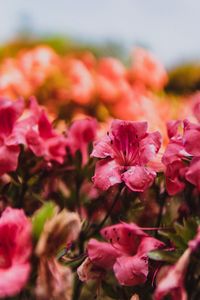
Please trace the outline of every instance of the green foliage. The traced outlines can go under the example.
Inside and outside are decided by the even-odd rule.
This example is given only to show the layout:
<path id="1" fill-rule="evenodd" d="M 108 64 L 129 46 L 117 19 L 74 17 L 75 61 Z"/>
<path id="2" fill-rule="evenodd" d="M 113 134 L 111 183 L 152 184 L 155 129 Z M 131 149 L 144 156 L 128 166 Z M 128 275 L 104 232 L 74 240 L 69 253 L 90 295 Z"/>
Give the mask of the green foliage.
<path id="1" fill-rule="evenodd" d="M 38 45 L 46 45 L 52 47 L 58 54 L 63 55 L 68 54 L 79 55 L 86 51 L 91 51 L 96 57 L 111 56 L 117 57 L 121 59 L 125 57 L 125 50 L 119 42 L 115 41 L 106 41 L 99 43 L 94 43 L 89 41 L 77 40 L 72 37 L 64 35 L 55 35 L 47 36 L 49 35 L 41 36 L 34 36 L 31 34 L 27 36 L 20 35 L 14 39 L 10 42 L 0 47 L 0 60 L 1 60 L 7 57 L 14 57 L 22 49 L 29 49 L 34 47 Z"/>
<path id="2" fill-rule="evenodd" d="M 166 88 L 167 91 L 170 92 L 177 94 L 184 94 L 193 92 L 199 89 L 200 89 L 200 64 L 196 62 L 192 63 L 181 65 L 173 69 L 169 72 L 169 80 L 168 84 Z"/>
<path id="3" fill-rule="evenodd" d="M 172 263 L 172 264 L 176 262 L 179 257 L 180 257 L 183 252 L 181 251 L 174 250 L 174 251 L 159 250 L 155 250 L 148 253 L 148 257 L 153 260 L 158 261 L 163 261 L 168 263 Z"/>
<path id="4" fill-rule="evenodd" d="M 173 227 L 173 231 L 161 231 L 159 232 L 162 236 L 167 238 L 175 247 L 175 249 L 165 250 L 160 250 L 152 251 L 148 253 L 149 258 L 150 258 L 157 261 L 163 261 L 169 263 L 175 263 L 187 248 L 188 246 L 188 242 L 194 238 L 196 234 L 197 230 L 198 227 L 200 223 L 200 219 L 196 217 L 192 217 L 185 220 L 183 220 L 183 224 L 178 223 L 176 222 Z"/>
<path id="5" fill-rule="evenodd" d="M 47 202 L 33 215 L 32 220 L 32 228 L 33 236 L 35 240 L 38 240 L 43 229 L 44 225 L 47 220 L 52 218 L 55 212 L 55 204 L 52 202 Z"/>

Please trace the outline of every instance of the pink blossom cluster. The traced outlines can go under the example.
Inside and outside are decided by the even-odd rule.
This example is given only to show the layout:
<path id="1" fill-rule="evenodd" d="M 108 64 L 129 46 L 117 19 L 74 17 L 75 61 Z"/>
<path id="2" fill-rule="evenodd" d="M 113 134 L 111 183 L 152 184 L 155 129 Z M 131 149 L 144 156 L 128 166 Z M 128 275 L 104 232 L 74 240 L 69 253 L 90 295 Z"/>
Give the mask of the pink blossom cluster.
<path id="1" fill-rule="evenodd" d="M 87 247 L 88 257 L 91 263 L 97 268 L 97 272 L 113 270 L 114 273 L 120 285 L 133 286 L 144 283 L 147 279 L 149 271 L 149 262 L 147 254 L 150 251 L 164 247 L 164 243 L 150 236 L 140 229 L 136 224 L 133 223 L 129 224 L 123 223 L 110 226 L 102 229 L 101 234 L 108 242 L 103 242 L 92 239 L 89 242 Z M 79 277 L 87 280 L 92 279 L 92 274 L 85 268 L 83 262 L 83 266 L 79 267 Z"/>
<path id="2" fill-rule="evenodd" d="M 187 120 L 182 121 L 170 121 L 168 124 L 168 134 L 170 140 L 162 159 L 163 162 L 166 167 L 165 175 L 166 177 L 166 184 L 167 190 L 170 195 L 174 195 L 184 190 L 187 182 L 191 183 L 193 185 L 200 191 L 200 148 L 199 144 L 200 130 L 200 125 L 193 123 Z M 181 127 L 181 132 L 179 132 L 179 127 Z"/>
<path id="3" fill-rule="evenodd" d="M 2 175 L 7 172 L 16 171 L 18 164 L 18 160 L 21 148 L 19 146 L 23 146 L 28 150 L 32 151 L 37 157 L 43 157 L 47 162 L 52 160 L 61 163 L 64 161 L 66 142 L 63 136 L 54 130 L 51 123 L 44 110 L 37 103 L 34 99 L 31 100 L 29 112 L 26 113 L 23 100 L 19 100 L 15 102 L 5 99 L 1 99 L 0 102 L 0 151 L 1 155 L 0 160 L 0 174 Z"/>

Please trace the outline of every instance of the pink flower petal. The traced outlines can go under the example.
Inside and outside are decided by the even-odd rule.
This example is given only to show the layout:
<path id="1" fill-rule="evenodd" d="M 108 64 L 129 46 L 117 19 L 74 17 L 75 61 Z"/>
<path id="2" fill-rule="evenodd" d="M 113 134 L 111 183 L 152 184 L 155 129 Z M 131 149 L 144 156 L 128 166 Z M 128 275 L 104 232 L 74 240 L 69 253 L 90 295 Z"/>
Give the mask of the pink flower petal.
<path id="1" fill-rule="evenodd" d="M 109 157 L 114 158 L 114 153 L 112 148 L 111 141 L 110 137 L 106 135 L 106 136 L 101 139 L 101 140 L 94 142 L 94 146 L 93 150 L 91 154 L 91 157 L 104 158 L 105 158 Z"/>
<path id="2" fill-rule="evenodd" d="M 142 192 L 148 188 L 152 185 L 154 180 L 156 176 L 156 172 L 153 171 L 147 168 L 140 166 L 131 166 L 127 171 L 122 174 L 122 179 L 125 183 L 128 188 L 133 191 L 138 192 Z"/>
<path id="3" fill-rule="evenodd" d="M 2 145 L 4 146 L 0 146 L 0 176 L 8 172 L 14 171 L 17 169 L 19 153 L 20 153 L 20 149 L 18 145 L 8 146 Z"/>
<path id="4" fill-rule="evenodd" d="M 159 150 L 161 145 L 161 134 L 157 131 L 158 132 L 149 133 L 145 138 L 141 140 L 139 145 L 140 153 L 140 162 L 143 164 L 145 164 L 151 160 L 154 159 L 155 156 Z"/>
<path id="5" fill-rule="evenodd" d="M 125 223 L 120 223 L 122 224 L 118 224 L 106 227 L 101 230 L 101 235 L 112 244 L 115 249 L 117 249 L 123 253 L 129 255 L 135 255 L 137 251 L 139 245 L 142 239 L 142 238 L 147 237 L 147 234 L 140 229 L 137 225 L 133 223 L 129 224 Z"/>
<path id="6" fill-rule="evenodd" d="M 180 126 L 182 122 L 179 120 L 172 120 L 168 122 L 167 125 L 168 137 L 171 138 L 177 135 L 178 134 L 178 130 L 179 124 Z"/>
<path id="7" fill-rule="evenodd" d="M 105 160 L 98 161 L 96 165 L 95 174 L 93 177 L 93 181 L 96 187 L 102 190 L 106 190 L 110 187 L 114 185 L 122 182 L 120 172 L 120 168 L 116 163 L 114 160 L 105 159 Z"/>
<path id="8" fill-rule="evenodd" d="M 12 265 L 12 267 L 5 269 L 0 269 L 0 279 L 1 277 L 0 284 L 0 297 L 13 296 L 19 293 L 21 290 L 25 285 L 28 279 L 30 271 L 30 264 L 28 263 L 20 264 L 18 265 L 17 263 Z"/>
<path id="9" fill-rule="evenodd" d="M 174 195 L 182 191 L 185 187 L 184 176 L 183 178 L 182 174 L 186 168 L 183 162 L 179 160 L 173 162 L 167 166 L 165 174 L 166 178 L 166 185 L 167 191 L 169 195 Z"/>
<path id="10" fill-rule="evenodd" d="M 94 239 L 91 239 L 88 244 L 87 250 L 89 259 L 91 260 L 93 264 L 99 267 L 107 270 L 108 269 L 112 269 L 117 257 L 119 257 L 120 253 L 120 252 L 111 245 L 109 243 L 101 242 L 98 241 Z"/>
<path id="11" fill-rule="evenodd" d="M 144 283 L 146 281 L 148 273 L 148 259 L 145 257 L 140 257 L 136 255 L 132 257 L 122 256 L 118 258 L 117 258 L 116 262 L 113 267 L 115 275 L 118 281 L 121 285 L 130 286 L 132 286 Z"/>
<path id="12" fill-rule="evenodd" d="M 185 178 L 191 183 L 197 187 L 198 191 L 200 191 L 200 158 L 198 157 L 194 157 L 196 158 L 193 158 L 191 163 L 185 175 Z"/>
<path id="13" fill-rule="evenodd" d="M 145 255 L 143 254 L 147 255 L 150 251 L 162 248 L 164 245 L 164 243 L 155 238 L 154 238 L 150 236 L 146 236 L 148 237 L 144 237 L 141 242 L 138 248 L 137 254 L 138 253 L 140 255 Z"/>
<path id="14" fill-rule="evenodd" d="M 24 104 L 23 100 L 19 100 L 15 102 L 4 99 L 0 99 L 0 135 L 7 136 L 11 134 L 15 124 L 17 120 L 23 112 Z"/>
<path id="15" fill-rule="evenodd" d="M 169 268 L 168 272 L 163 277 L 158 284 L 154 295 L 154 299 L 156 300 L 160 300 L 165 299 L 165 296 L 170 295 L 168 294 L 172 295 L 172 299 L 175 300 L 187 300 L 187 294 L 185 290 L 184 285 L 185 276 L 187 269 L 189 261 L 190 251 L 189 247 L 179 259 L 175 265 Z"/>

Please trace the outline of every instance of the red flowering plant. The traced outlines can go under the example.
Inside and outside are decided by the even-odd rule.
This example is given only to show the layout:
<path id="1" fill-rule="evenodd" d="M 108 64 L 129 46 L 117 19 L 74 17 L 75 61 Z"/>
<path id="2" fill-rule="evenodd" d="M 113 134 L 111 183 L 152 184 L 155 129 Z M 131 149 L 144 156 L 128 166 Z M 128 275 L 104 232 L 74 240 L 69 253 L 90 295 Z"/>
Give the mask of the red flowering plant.
<path id="1" fill-rule="evenodd" d="M 199 101 L 198 94 L 188 99 L 188 117 L 182 110 L 177 120 L 171 120 L 170 106 L 158 93 L 167 81 L 167 73 L 154 56 L 139 48 L 134 55 L 132 66 L 128 69 L 118 60 L 110 57 L 97 59 L 92 55 L 61 57 L 48 47 L 39 47 L 17 55 L 9 61 L 3 61 L 0 67 L 0 247 L 0 298 L 23 299 L 83 300 L 88 299 L 150 299 L 197 300 L 200 296 L 199 278 L 200 232 L 199 204 L 200 182 L 200 146 Z M 41 106 L 35 98 L 15 100 L 16 96 L 28 97 L 32 93 L 42 96 L 38 100 L 45 105 Z M 66 79 L 56 85 L 56 80 L 62 73 Z M 125 116 L 122 121 L 119 116 Z"/>

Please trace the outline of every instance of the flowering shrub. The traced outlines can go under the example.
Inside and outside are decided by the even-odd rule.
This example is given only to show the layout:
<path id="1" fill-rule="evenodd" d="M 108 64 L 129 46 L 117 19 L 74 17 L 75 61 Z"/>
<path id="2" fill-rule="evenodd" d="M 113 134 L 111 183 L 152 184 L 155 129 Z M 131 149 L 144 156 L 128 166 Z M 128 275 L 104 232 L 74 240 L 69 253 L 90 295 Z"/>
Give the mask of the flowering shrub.
<path id="1" fill-rule="evenodd" d="M 198 300 L 200 296 L 199 276 L 200 232 L 200 206 L 199 202 L 200 184 L 200 118 L 199 113 L 200 101 L 198 93 L 182 100 L 179 104 L 172 101 L 162 90 L 167 81 L 167 74 L 164 68 L 153 55 L 142 49 L 136 49 L 131 67 L 126 67 L 114 57 L 97 59 L 91 55 L 73 56 L 60 56 L 48 47 L 40 46 L 2 61 L 0 67 L 0 240 L 0 298 L 52 300 L 102 299 L 181 300 L 191 299 Z"/>

